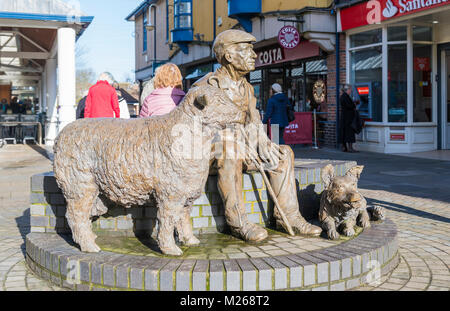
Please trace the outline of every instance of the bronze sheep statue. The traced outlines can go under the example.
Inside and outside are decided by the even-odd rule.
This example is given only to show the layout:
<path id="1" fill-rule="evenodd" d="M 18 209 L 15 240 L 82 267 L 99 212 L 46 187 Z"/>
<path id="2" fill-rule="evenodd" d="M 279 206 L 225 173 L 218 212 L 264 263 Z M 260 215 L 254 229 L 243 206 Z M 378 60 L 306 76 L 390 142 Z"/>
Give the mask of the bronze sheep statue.
<path id="1" fill-rule="evenodd" d="M 201 195 L 208 177 L 211 157 L 211 148 L 214 137 L 229 124 L 243 124 L 246 117 L 245 111 L 221 94 L 219 89 L 206 86 L 192 88 L 176 109 L 166 115 L 155 117 L 124 120 L 111 118 L 89 119 L 81 119 L 67 125 L 60 133 L 55 142 L 54 149 L 54 171 L 57 182 L 63 193 L 67 202 L 66 217 L 72 232 L 73 239 L 84 252 L 99 252 L 100 248 L 95 242 L 96 236 L 91 229 L 91 217 L 103 215 L 108 211 L 102 198 L 126 207 L 142 205 L 155 199 L 158 207 L 157 217 L 158 227 L 156 240 L 162 253 L 172 255 L 181 255 L 182 251 L 176 244 L 174 236 L 175 229 L 180 241 L 187 245 L 199 244 L 199 240 L 193 235 L 190 217 L 193 202 Z M 196 152 L 200 152 L 200 156 L 189 156 L 181 147 Z M 200 134 L 194 130 L 196 121 L 200 122 Z"/>

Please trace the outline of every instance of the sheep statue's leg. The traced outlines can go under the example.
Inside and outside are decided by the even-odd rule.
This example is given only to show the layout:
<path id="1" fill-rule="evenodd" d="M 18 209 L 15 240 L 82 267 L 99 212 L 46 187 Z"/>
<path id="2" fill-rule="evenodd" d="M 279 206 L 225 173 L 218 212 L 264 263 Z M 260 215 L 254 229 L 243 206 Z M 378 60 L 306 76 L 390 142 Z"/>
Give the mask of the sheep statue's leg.
<path id="1" fill-rule="evenodd" d="M 101 250 L 95 242 L 96 236 L 93 232 L 91 226 L 91 211 L 98 195 L 98 189 L 91 187 L 88 189 L 84 187 L 78 189 L 84 189 L 82 198 L 73 198 L 67 199 L 67 206 L 66 217 L 70 228 L 71 228 L 73 240 L 79 244 L 82 252 L 98 252 Z"/>
<path id="2" fill-rule="evenodd" d="M 176 223 L 176 227 L 180 241 L 184 243 L 185 245 L 189 246 L 196 245 L 200 244 L 200 241 L 194 235 L 192 229 L 192 225 L 190 221 L 190 216 L 192 208 L 192 201 L 188 201 L 183 208 L 182 212 L 182 216 L 178 222 Z"/>
<path id="3" fill-rule="evenodd" d="M 178 256 L 182 255 L 182 251 L 176 244 L 174 234 L 176 224 L 183 215 L 176 214 L 183 206 L 183 204 L 176 204 L 167 200 L 159 200 L 158 205 L 157 220 L 159 224 L 158 228 L 157 237 L 157 242 L 160 249 L 163 254 Z"/>

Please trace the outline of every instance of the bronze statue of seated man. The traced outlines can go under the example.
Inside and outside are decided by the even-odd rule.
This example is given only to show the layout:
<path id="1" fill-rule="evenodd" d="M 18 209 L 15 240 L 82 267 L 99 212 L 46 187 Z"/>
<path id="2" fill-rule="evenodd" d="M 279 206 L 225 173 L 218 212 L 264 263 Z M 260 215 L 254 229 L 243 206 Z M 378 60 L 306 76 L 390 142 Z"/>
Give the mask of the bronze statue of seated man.
<path id="1" fill-rule="evenodd" d="M 260 116 L 256 106 L 256 100 L 253 87 L 245 78 L 247 74 L 255 69 L 255 60 L 257 56 L 253 49 L 253 43 L 257 39 L 250 34 L 239 30 L 228 30 L 219 34 L 215 40 L 213 46 L 214 53 L 221 67 L 214 72 L 207 75 L 195 83 L 194 86 L 209 85 L 221 90 L 225 98 L 231 101 L 246 113 L 245 127 L 250 137 L 255 137 L 249 142 L 257 152 L 259 159 L 264 165 L 269 174 L 272 187 L 275 193 L 279 204 L 289 221 L 293 231 L 299 234 L 320 235 L 322 229 L 307 222 L 302 216 L 299 211 L 294 170 L 294 155 L 292 149 L 285 145 L 279 146 L 270 141 L 264 130 Z M 268 236 L 267 231 L 263 228 L 249 221 L 246 214 L 242 188 L 243 171 L 253 171 L 257 169 L 248 158 L 230 157 L 225 156 L 219 159 L 213 159 L 212 163 L 218 170 L 218 188 L 224 203 L 226 220 L 233 234 L 247 241 L 262 241 Z M 282 227 L 286 229 L 286 225 L 282 220 L 279 213 L 275 208 L 274 215 L 278 227 Z"/>

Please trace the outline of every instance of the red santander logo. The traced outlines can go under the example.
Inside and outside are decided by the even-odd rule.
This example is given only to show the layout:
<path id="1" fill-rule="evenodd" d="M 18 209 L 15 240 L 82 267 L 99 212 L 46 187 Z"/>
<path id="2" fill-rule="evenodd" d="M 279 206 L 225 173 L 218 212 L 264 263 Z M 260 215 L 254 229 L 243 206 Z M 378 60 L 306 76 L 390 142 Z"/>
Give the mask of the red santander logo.
<path id="1" fill-rule="evenodd" d="M 284 26 L 284 27 L 280 29 L 278 36 L 278 41 L 281 46 L 287 49 L 292 49 L 296 47 L 299 44 L 300 40 L 300 35 L 296 28 L 292 26 Z"/>

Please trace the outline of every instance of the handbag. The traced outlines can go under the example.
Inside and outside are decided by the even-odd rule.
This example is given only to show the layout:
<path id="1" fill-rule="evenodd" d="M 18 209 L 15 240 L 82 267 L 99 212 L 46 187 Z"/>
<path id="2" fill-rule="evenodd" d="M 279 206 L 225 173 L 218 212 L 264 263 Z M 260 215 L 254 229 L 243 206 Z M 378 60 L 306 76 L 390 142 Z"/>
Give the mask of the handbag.
<path id="1" fill-rule="evenodd" d="M 295 112 L 292 106 L 288 104 L 287 107 L 287 114 L 288 122 L 291 122 L 295 120 L 295 115 L 294 111 Z"/>

